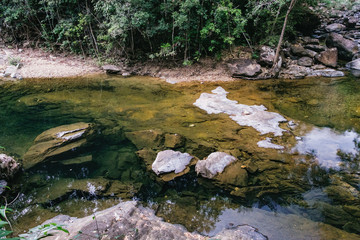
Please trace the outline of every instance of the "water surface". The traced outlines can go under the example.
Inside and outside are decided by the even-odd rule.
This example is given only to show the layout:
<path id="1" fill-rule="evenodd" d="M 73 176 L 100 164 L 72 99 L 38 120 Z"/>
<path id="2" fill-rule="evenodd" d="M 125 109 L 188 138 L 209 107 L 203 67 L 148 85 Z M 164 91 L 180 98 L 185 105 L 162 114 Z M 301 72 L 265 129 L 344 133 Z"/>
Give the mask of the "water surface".
<path id="1" fill-rule="evenodd" d="M 360 214 L 359 189 L 359 148 L 357 144 L 360 128 L 360 84 L 354 79 L 312 79 L 297 81 L 238 81 L 230 83 L 189 83 L 172 85 L 158 79 L 143 77 L 122 78 L 101 75 L 87 78 L 25 80 L 19 83 L 7 83 L 0 85 L 0 146 L 6 147 L 6 152 L 21 158 L 32 144 L 36 136 L 48 129 L 62 125 L 80 122 L 89 122 L 98 126 L 96 138 L 91 147 L 70 154 L 60 159 L 46 162 L 26 171 L 13 188 L 22 193 L 12 207 L 16 210 L 12 217 L 16 231 L 20 232 L 60 213 L 81 217 L 128 199 L 136 199 L 153 208 L 157 215 L 170 222 L 182 224 L 190 231 L 197 231 L 212 237 L 224 227 L 246 224 L 254 226 L 271 239 L 358 239 Z M 159 182 L 137 155 L 138 148 L 126 137 L 126 133 L 141 130 L 155 130 L 171 134 L 177 133 L 186 139 L 186 143 L 176 150 L 187 152 L 201 159 L 215 151 L 226 151 L 244 162 L 254 164 L 257 170 L 249 174 L 247 185 L 242 187 L 216 184 L 211 181 L 197 177 L 193 169 L 186 175 L 167 183 Z M 271 133 L 262 135 L 253 128 L 239 125 L 226 114 L 209 114 L 193 105 L 203 92 L 209 93 L 219 86 L 229 92 L 227 98 L 248 105 L 264 105 L 269 111 L 279 113 L 289 121 L 279 126 L 286 131 L 282 136 L 275 136 Z M 120 195 L 94 194 L 90 191 L 96 184 L 111 185 L 123 189 Z M 283 150 L 260 148 L 256 143 L 269 137 L 276 144 L 283 146 Z M 78 185 L 78 190 L 69 191 L 70 186 Z"/>

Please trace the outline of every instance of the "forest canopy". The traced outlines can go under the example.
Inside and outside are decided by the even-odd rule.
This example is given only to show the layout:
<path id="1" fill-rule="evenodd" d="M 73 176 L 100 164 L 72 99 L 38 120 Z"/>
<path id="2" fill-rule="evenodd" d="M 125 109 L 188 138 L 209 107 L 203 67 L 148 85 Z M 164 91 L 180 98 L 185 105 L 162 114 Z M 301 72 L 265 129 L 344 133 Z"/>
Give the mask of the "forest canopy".
<path id="1" fill-rule="evenodd" d="M 223 49 L 230 49 L 236 45 L 250 46 L 260 44 L 277 45 L 283 22 L 290 0 L 255 1 L 237 0 L 169 0 L 158 1 L 151 0 L 2 0 L 0 4 L 0 36 L 4 42 L 16 44 L 26 41 L 36 47 L 44 47 L 53 50 L 65 50 L 79 54 L 95 56 L 142 57 L 151 58 L 165 58 L 170 57 L 182 59 L 185 64 L 206 55 L 215 55 Z M 319 1 L 311 0 L 299 0 L 293 10 L 286 29 L 286 36 L 291 39 L 300 32 L 305 33 L 320 24 L 317 15 L 309 9 Z"/>

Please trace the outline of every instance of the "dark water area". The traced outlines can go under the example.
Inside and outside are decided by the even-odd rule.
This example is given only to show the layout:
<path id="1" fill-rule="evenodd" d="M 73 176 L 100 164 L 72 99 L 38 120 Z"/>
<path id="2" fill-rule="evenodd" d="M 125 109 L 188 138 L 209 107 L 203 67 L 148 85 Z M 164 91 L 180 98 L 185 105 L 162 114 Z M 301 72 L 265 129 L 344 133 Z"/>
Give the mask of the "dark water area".
<path id="1" fill-rule="evenodd" d="M 173 85 L 158 79 L 143 77 L 122 78 L 101 75 L 85 78 L 24 80 L 18 83 L 0 83 L 0 146 L 4 147 L 7 154 L 22 159 L 38 135 L 47 130 L 58 126 L 81 122 L 92 123 L 95 127 L 95 134 L 87 146 L 40 163 L 22 173 L 11 186 L 13 190 L 21 193 L 11 207 L 15 210 L 11 217 L 15 232 L 20 233 L 59 214 L 82 217 L 129 199 L 135 199 L 154 209 L 157 215 L 172 223 L 182 224 L 190 231 L 197 231 L 206 235 L 213 236 L 225 227 L 247 224 L 255 227 L 270 239 L 360 239 L 360 172 L 359 168 L 360 98 L 360 81 L 351 78 L 261 81 L 239 81 L 228 83 L 188 83 Z M 161 181 L 139 156 L 140 145 L 129 139 L 126 134 L 145 130 L 159 131 L 163 134 L 180 134 L 186 142 L 173 150 L 189 153 L 201 159 L 216 151 L 224 151 L 236 157 L 245 165 L 253 164 L 255 171 L 248 171 L 247 184 L 239 185 L 221 184 L 197 176 L 193 168 L 185 175 L 168 182 Z M 264 105 L 269 111 L 279 113 L 288 120 L 279 126 L 286 130 L 282 136 L 262 135 L 252 127 L 240 126 L 226 114 L 209 114 L 192 104 L 205 92 L 209 93 L 219 85 L 229 92 L 227 98 L 248 105 Z M 258 147 L 257 142 L 271 137 L 272 143 L 283 146 L 282 150 Z M 153 146 L 141 146 L 145 149 Z"/>

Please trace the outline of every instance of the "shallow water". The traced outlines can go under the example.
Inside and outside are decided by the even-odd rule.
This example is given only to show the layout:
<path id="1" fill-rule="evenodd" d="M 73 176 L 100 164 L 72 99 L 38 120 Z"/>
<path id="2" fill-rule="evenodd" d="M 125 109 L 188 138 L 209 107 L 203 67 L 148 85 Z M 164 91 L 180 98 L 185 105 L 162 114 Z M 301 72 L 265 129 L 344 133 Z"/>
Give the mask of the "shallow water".
<path id="1" fill-rule="evenodd" d="M 95 143 L 90 147 L 79 152 L 75 151 L 64 159 L 40 164 L 28 170 L 13 188 L 22 192 L 14 205 L 13 219 L 16 232 L 20 232 L 60 213 L 75 216 L 84 216 L 113 205 L 123 199 L 135 198 L 154 209 L 158 215 L 171 222 L 183 224 L 189 231 L 197 231 L 212 236 L 223 228 L 241 224 L 248 224 L 256 227 L 271 239 L 358 239 L 360 213 L 359 190 L 359 148 L 356 141 L 360 132 L 360 83 L 351 78 L 337 79 L 312 79 L 297 81 L 240 81 L 229 83 L 191 83 L 172 85 L 158 79 L 143 77 L 122 78 L 101 75 L 87 78 L 25 80 L 17 84 L 7 83 L 0 85 L 0 146 L 5 147 L 6 151 L 21 158 L 32 144 L 36 136 L 49 128 L 82 121 L 96 124 L 99 128 Z M 230 153 L 243 161 L 255 164 L 259 170 L 249 175 L 248 184 L 244 189 L 245 194 L 238 194 L 239 187 L 217 185 L 210 181 L 197 177 L 192 169 L 189 174 L 167 183 L 157 182 L 153 173 L 146 170 L 146 165 L 134 154 L 138 150 L 123 133 L 149 129 L 179 134 L 186 139 L 186 144 L 178 150 L 189 153 L 201 159 L 214 151 L 224 151 Z M 193 105 L 203 92 L 209 93 L 219 85 L 229 92 L 227 98 L 248 105 L 264 105 L 269 111 L 279 113 L 292 123 L 281 123 L 280 127 L 287 131 L 282 136 L 275 136 L 271 133 L 262 135 L 253 128 L 239 125 L 226 114 L 209 114 Z M 79 189 L 92 188 L 92 184 L 108 184 L 107 181 L 129 189 L 121 196 L 94 194 L 81 190 L 69 191 L 69 186 L 80 185 Z M 256 144 L 267 137 L 271 138 L 273 143 L 283 146 L 283 150 L 261 148 Z"/>

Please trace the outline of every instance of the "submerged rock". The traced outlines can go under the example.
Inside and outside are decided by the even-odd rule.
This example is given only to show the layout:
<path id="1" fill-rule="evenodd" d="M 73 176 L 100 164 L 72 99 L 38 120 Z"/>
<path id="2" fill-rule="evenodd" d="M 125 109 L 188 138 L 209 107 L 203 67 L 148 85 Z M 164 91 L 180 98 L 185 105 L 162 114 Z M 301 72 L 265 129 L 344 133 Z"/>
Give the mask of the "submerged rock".
<path id="1" fill-rule="evenodd" d="M 38 163 L 71 151 L 77 148 L 85 146 L 88 143 L 87 138 L 93 134 L 92 125 L 88 123 L 79 122 L 81 123 L 76 123 L 57 127 L 50 129 L 40 134 L 34 141 L 35 145 L 34 145 L 25 153 L 24 158 L 24 168 L 27 169 L 32 167 Z"/>
<path id="2" fill-rule="evenodd" d="M 142 131 L 128 132 L 125 134 L 128 139 L 139 149 L 148 148 L 156 149 L 157 148 L 161 145 L 163 138 L 163 132 L 159 130 L 140 130 Z"/>
<path id="3" fill-rule="evenodd" d="M 229 115 L 231 119 L 238 123 L 239 125 L 253 127 L 262 134 L 272 133 L 276 136 L 281 136 L 283 131 L 286 131 L 279 127 L 279 123 L 288 121 L 284 117 L 277 113 L 273 112 L 268 112 L 266 107 L 262 105 L 255 105 L 251 106 L 237 103 L 239 102 L 232 100 L 227 98 L 227 93 L 222 87 L 218 87 L 212 91 L 213 94 L 206 93 L 202 93 L 199 99 L 197 99 L 194 105 L 204 110 L 209 114 L 214 114 L 225 113 Z"/>
<path id="4" fill-rule="evenodd" d="M 0 179 L 9 179 L 13 178 L 16 173 L 20 170 L 20 165 L 14 158 L 9 156 L 5 154 L 0 154 Z"/>
<path id="5" fill-rule="evenodd" d="M 265 138 L 267 139 L 258 142 L 257 145 L 260 147 L 265 148 L 280 149 L 278 150 L 283 149 L 285 148 L 283 146 L 271 143 L 271 138 Z"/>
<path id="6" fill-rule="evenodd" d="M 166 173 L 174 171 L 175 173 L 179 173 L 183 171 L 190 162 L 193 157 L 189 154 L 171 150 L 166 150 L 158 153 L 156 158 L 152 166 L 153 171 L 158 175 L 164 173 Z"/>
<path id="7" fill-rule="evenodd" d="M 256 229 L 250 226 L 240 226 L 230 229 L 226 229 L 222 231 L 217 235 L 211 238 L 199 234 L 195 232 L 193 233 L 188 232 L 183 226 L 171 224 L 164 221 L 155 215 L 153 210 L 144 207 L 140 205 L 135 201 L 121 202 L 118 205 L 96 213 L 96 222 L 93 215 L 82 218 L 76 218 L 60 215 L 45 222 L 44 224 L 51 223 L 56 223 L 60 225 L 64 225 L 70 234 L 60 231 L 51 232 L 52 236 L 45 238 L 50 240 L 61 239 L 77 239 L 82 240 L 99 237 L 104 240 L 117 239 L 120 235 L 122 239 L 155 240 L 159 239 L 166 240 L 196 240 L 219 239 L 245 239 L 264 240 L 268 238 L 262 234 Z"/>
<path id="8" fill-rule="evenodd" d="M 34 192 L 34 196 L 31 200 L 31 204 L 42 204 L 49 205 L 61 202 L 66 200 L 72 197 L 78 193 L 83 197 L 97 198 L 100 197 L 109 197 L 127 199 L 131 199 L 139 190 L 142 184 L 136 183 L 125 183 L 115 180 L 111 180 L 101 177 L 93 178 L 79 179 L 62 179 L 55 181 L 49 186 L 45 186 L 41 188 Z"/>
<path id="9" fill-rule="evenodd" d="M 199 160 L 196 165 L 195 170 L 195 171 L 203 177 L 212 179 L 214 177 L 218 174 L 223 172 L 226 167 L 237 160 L 236 158 L 226 153 L 222 152 L 216 152 L 211 154 L 204 160 Z"/>
<path id="10" fill-rule="evenodd" d="M 168 148 L 178 148 L 183 146 L 185 141 L 185 138 L 180 135 L 175 133 L 176 134 L 171 134 L 167 133 L 169 134 L 165 134 L 164 146 Z"/>

